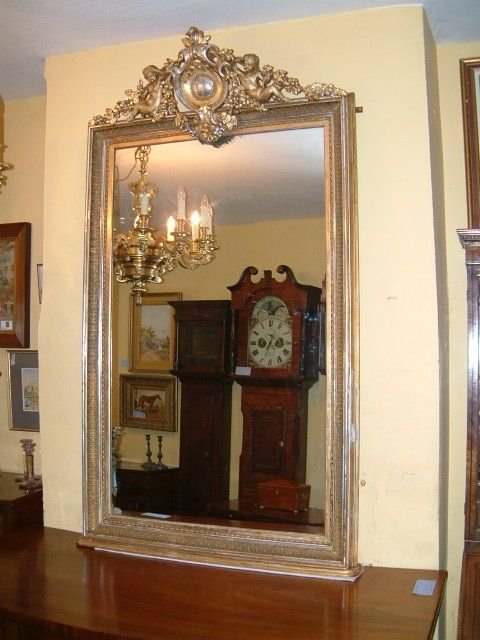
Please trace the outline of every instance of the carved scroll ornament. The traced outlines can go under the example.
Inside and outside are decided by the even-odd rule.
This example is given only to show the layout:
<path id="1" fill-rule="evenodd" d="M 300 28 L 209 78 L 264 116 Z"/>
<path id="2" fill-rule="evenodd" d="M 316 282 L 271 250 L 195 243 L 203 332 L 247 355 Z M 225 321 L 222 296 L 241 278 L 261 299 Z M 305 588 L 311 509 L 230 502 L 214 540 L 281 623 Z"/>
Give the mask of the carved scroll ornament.
<path id="1" fill-rule="evenodd" d="M 289 77 L 285 70 L 276 70 L 267 64 L 261 67 L 259 57 L 251 52 L 238 58 L 231 49 L 221 49 L 210 42 L 211 36 L 192 26 L 182 41 L 184 45 L 176 60 L 168 59 L 161 68 L 154 65 L 147 66 L 143 71 L 144 80 L 139 80 L 136 90 L 125 90 L 126 98 L 117 102 L 113 108 L 107 108 L 104 114 L 95 116 L 90 125 L 101 125 L 137 119 L 150 119 L 158 121 L 169 116 L 174 117 L 176 126 L 202 143 L 213 144 L 237 125 L 236 113 L 246 110 L 266 110 L 266 103 L 294 101 L 317 101 L 325 97 L 343 96 L 347 93 L 331 84 L 313 83 L 302 87 L 297 79 Z M 299 97 L 289 99 L 284 93 Z"/>

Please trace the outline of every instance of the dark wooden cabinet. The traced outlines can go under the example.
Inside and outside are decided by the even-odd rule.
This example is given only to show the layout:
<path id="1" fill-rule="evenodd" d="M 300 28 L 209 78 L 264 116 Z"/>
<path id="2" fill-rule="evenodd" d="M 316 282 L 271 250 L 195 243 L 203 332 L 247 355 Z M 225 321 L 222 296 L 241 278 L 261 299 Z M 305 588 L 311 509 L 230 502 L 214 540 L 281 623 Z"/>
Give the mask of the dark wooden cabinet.
<path id="1" fill-rule="evenodd" d="M 210 502 L 228 499 L 229 491 L 230 462 L 231 396 L 232 381 L 219 378 L 206 378 L 199 380 L 180 376 L 182 399 L 181 403 L 179 504 L 180 514 L 204 514 Z"/>
<path id="2" fill-rule="evenodd" d="M 0 536 L 33 524 L 43 524 L 43 493 L 42 489 L 37 489 L 30 491 L 20 488 L 19 483 L 15 480 L 22 474 L 5 472 L 0 472 Z"/>
<path id="3" fill-rule="evenodd" d="M 480 461 L 479 452 L 480 430 L 480 360 L 480 229 L 475 229 L 459 230 L 459 235 L 466 252 L 467 281 L 468 329 L 468 381 L 466 483 L 465 518 L 465 543 L 463 559 L 458 631 L 458 640 L 480 640 L 480 634 Z"/>
<path id="4" fill-rule="evenodd" d="M 204 301 L 182 301 L 169 303 L 174 307 L 177 338 L 177 351 L 173 373 L 181 382 L 179 510 L 183 514 L 204 514 L 209 503 L 228 499 L 230 474 L 231 395 L 233 381 L 230 377 L 230 302 L 226 300 L 208 300 Z"/>
<path id="5" fill-rule="evenodd" d="M 148 470 L 143 468 L 138 464 L 120 463 L 116 469 L 117 481 L 117 487 L 116 506 L 122 510 L 174 514 L 178 512 L 178 486 L 179 468 L 170 468 L 158 470 Z"/>

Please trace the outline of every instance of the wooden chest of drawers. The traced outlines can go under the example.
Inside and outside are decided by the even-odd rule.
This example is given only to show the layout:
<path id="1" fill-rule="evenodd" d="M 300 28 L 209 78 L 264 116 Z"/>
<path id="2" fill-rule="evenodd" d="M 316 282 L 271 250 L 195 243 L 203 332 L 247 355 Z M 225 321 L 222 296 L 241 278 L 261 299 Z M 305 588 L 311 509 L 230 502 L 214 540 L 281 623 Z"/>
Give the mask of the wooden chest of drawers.
<path id="1" fill-rule="evenodd" d="M 258 491 L 259 505 L 261 509 L 265 508 L 283 510 L 295 512 L 307 510 L 309 508 L 310 490 L 310 485 L 296 483 L 286 480 L 273 480 L 271 481 L 258 483 Z"/>
<path id="2" fill-rule="evenodd" d="M 140 464 L 123 463 L 116 469 L 118 490 L 116 501 L 116 506 L 122 510 L 173 514 L 177 512 L 178 496 L 178 468 L 171 468 L 153 471 L 142 468 Z"/>

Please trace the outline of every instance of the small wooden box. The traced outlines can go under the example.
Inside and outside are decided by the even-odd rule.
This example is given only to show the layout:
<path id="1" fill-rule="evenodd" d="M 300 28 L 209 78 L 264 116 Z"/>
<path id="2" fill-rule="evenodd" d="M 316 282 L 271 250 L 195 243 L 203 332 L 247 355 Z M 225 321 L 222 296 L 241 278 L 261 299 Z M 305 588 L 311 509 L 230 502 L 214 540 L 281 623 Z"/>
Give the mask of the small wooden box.
<path id="1" fill-rule="evenodd" d="M 261 509 L 268 508 L 295 512 L 308 510 L 309 506 L 310 492 L 310 485 L 296 483 L 286 480 L 274 480 L 257 484 L 258 489 L 259 505 Z"/>

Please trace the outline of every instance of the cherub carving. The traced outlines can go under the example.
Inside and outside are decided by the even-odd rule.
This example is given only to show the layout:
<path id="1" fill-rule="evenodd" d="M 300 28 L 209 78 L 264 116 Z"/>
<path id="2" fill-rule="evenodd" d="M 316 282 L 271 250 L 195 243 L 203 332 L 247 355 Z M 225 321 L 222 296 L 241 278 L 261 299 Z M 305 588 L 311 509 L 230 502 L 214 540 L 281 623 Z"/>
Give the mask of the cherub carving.
<path id="1" fill-rule="evenodd" d="M 287 100 L 280 89 L 271 83 L 273 78 L 273 68 L 269 66 L 265 66 L 261 71 L 259 63 L 259 57 L 255 54 L 250 53 L 237 60 L 243 66 L 243 70 L 238 69 L 238 75 L 241 84 L 249 96 L 261 103 L 267 102 L 274 98 L 282 102 Z"/>
<path id="2" fill-rule="evenodd" d="M 154 117 L 161 103 L 162 95 L 162 85 L 168 76 L 165 70 L 161 69 L 154 65 L 149 65 L 142 71 L 147 83 L 140 92 L 139 101 L 133 107 L 131 112 L 128 117 L 128 121 L 135 119 L 137 115 L 150 116 Z"/>

